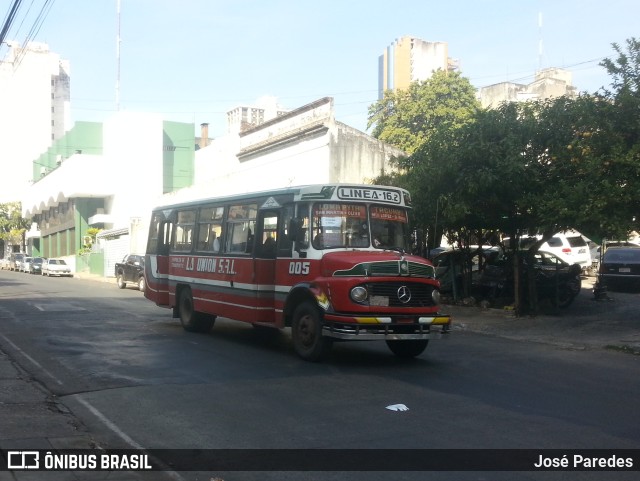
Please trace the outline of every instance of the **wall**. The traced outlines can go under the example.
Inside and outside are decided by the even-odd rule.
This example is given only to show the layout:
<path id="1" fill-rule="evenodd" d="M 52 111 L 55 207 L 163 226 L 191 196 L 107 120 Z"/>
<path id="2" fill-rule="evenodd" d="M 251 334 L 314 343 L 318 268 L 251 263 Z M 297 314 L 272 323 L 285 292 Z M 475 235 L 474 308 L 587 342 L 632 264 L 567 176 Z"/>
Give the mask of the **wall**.
<path id="1" fill-rule="evenodd" d="M 337 122 L 332 132 L 329 156 L 331 160 L 328 182 L 337 182 L 369 183 L 384 171 L 389 172 L 392 168 L 389 161 L 393 157 L 401 157 L 406 155 L 402 150 L 385 143 L 347 125 Z"/>
<path id="2" fill-rule="evenodd" d="M 159 116 L 147 114 L 120 112 L 103 123 L 104 141 L 103 170 L 100 174 L 102 182 L 108 183 L 112 193 L 109 212 L 113 219 L 113 228 L 128 227 L 130 218 L 148 216 L 155 200 L 162 195 L 164 182 L 163 121 Z M 191 127 L 191 147 L 193 150 L 193 127 Z"/>
<path id="3" fill-rule="evenodd" d="M 162 165 L 163 175 L 163 194 L 192 185 L 194 174 L 194 155 L 193 124 L 163 121 L 163 161 Z"/>

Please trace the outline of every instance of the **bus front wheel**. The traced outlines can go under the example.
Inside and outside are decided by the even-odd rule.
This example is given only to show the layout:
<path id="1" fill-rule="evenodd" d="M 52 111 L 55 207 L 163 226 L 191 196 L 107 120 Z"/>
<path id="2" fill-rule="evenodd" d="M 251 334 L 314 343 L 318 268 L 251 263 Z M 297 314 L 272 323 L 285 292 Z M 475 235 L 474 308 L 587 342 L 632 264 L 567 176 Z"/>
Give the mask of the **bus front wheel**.
<path id="1" fill-rule="evenodd" d="M 428 340 L 387 340 L 386 342 L 390 350 L 397 356 L 403 358 L 413 358 L 423 353 L 427 347 L 428 343 Z"/>
<path id="2" fill-rule="evenodd" d="M 182 288 L 179 293 L 178 312 L 181 323 L 185 330 L 191 332 L 200 332 L 205 333 L 212 329 L 216 317 L 209 316 L 195 311 L 194 306 L 193 297 L 190 288 Z"/>
<path id="3" fill-rule="evenodd" d="M 292 322 L 292 335 L 294 348 L 297 354 L 303 359 L 314 362 L 323 360 L 328 353 L 331 346 L 331 339 L 322 336 L 322 319 L 321 314 L 318 308 L 309 301 L 300 304 L 294 311 Z"/>

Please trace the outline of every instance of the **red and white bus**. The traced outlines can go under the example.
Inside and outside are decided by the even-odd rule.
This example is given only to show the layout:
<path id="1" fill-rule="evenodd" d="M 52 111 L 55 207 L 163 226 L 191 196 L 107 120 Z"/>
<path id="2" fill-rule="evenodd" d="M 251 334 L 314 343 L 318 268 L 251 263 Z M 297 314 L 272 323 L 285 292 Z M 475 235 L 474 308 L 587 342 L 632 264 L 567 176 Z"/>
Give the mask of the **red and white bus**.
<path id="1" fill-rule="evenodd" d="M 188 331 L 209 332 L 217 316 L 275 328 L 291 327 L 294 349 L 303 360 L 322 360 L 333 340 L 385 340 L 393 353 L 404 358 L 422 354 L 430 340 L 450 331 L 451 317 L 439 313 L 439 282 L 435 279 L 433 266 L 424 258 L 408 254 L 410 196 L 406 190 L 386 186 L 331 184 L 304 186 L 158 206 L 152 213 L 145 265 L 146 297 L 161 306 L 173 309 L 173 314 Z"/>

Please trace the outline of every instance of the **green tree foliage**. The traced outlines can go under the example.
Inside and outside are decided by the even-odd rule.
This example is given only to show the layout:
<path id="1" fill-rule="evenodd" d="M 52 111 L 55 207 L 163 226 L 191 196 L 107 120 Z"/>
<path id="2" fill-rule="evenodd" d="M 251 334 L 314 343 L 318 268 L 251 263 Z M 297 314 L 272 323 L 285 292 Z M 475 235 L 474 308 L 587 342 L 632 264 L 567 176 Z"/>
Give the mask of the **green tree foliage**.
<path id="1" fill-rule="evenodd" d="M 0 204 L 0 239 L 12 244 L 22 244 L 22 238 L 29 226 L 29 221 L 22 218 L 21 211 L 21 206 L 20 202 L 12 202 Z"/>
<path id="2" fill-rule="evenodd" d="M 593 237 L 624 238 L 631 230 L 638 230 L 640 203 L 640 43 L 632 38 L 627 43 L 627 52 L 614 44 L 617 58 L 602 63 L 612 77 L 611 90 L 575 98 L 563 97 L 528 103 L 506 103 L 494 110 L 470 109 L 455 122 L 445 115 L 438 121 L 424 123 L 430 131 L 408 135 L 414 124 L 413 120 L 402 127 L 402 121 L 413 117 L 395 114 L 376 124 L 375 134 L 412 153 L 409 157 L 395 161 L 399 172 L 386 175 L 385 181 L 408 188 L 413 193 L 415 221 L 420 228 L 427 230 L 437 224 L 453 232 L 476 231 L 514 233 L 526 230 L 551 236 L 554 232 L 573 227 Z M 401 111 L 392 100 L 399 98 L 410 99 L 407 93 L 390 94 L 370 109 L 370 123 L 384 112 Z M 432 112 L 451 112 L 451 98 L 435 96 L 432 90 L 421 105 L 429 105 Z M 402 112 L 415 112 L 417 108 L 402 107 Z M 428 91 L 426 82 L 413 86 Z M 437 98 L 445 102 L 442 108 L 437 107 Z M 459 104 L 469 106 L 466 96 Z M 443 78 L 433 81 L 440 86 Z M 412 143 L 402 143 L 409 137 Z"/>
<path id="3" fill-rule="evenodd" d="M 386 91 L 383 98 L 369 107 L 367 128 L 373 127 L 372 135 L 411 154 L 427 140 L 434 130 L 443 126 L 454 129 L 470 120 L 479 108 L 479 104 L 475 96 L 475 90 L 468 80 L 457 73 L 438 70 L 427 81 L 412 82 L 407 90 Z"/>
<path id="4" fill-rule="evenodd" d="M 397 172 L 385 179 L 412 191 L 414 203 L 414 218 L 419 228 L 438 232 L 441 227 L 463 238 L 474 232 L 476 244 L 482 242 L 497 231 L 516 237 L 520 232 L 543 233 L 542 242 L 561 229 L 575 228 L 593 238 L 626 238 L 630 231 L 639 231 L 640 211 L 640 41 L 629 39 L 625 50 L 614 43 L 615 57 L 601 62 L 612 78 L 611 88 L 592 94 L 583 94 L 575 98 L 563 97 L 527 103 L 506 103 L 494 110 L 473 109 L 466 95 L 458 103 L 469 107 L 465 115 L 455 116 L 454 99 L 440 94 L 440 88 L 427 89 L 428 82 L 415 85 L 409 92 L 385 95 L 385 99 L 370 108 L 369 122 L 376 125 L 374 135 L 409 152 L 410 156 L 396 161 Z M 426 113 L 423 123 L 416 122 L 415 114 L 419 108 L 406 106 L 406 102 L 417 102 L 419 97 L 420 109 Z M 433 81 L 440 87 L 443 74 Z M 416 124 L 426 131 L 413 131 Z"/>

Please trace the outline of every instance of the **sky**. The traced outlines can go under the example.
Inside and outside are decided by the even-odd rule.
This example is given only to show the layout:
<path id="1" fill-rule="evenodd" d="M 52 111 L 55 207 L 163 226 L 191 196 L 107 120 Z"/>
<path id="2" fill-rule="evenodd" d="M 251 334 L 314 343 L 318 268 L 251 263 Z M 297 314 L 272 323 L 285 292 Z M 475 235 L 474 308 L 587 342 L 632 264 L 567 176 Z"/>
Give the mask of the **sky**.
<path id="1" fill-rule="evenodd" d="M 194 123 L 197 136 L 202 123 L 209 123 L 209 136 L 216 137 L 226 134 L 226 112 L 239 105 L 251 105 L 262 96 L 275 96 L 282 107 L 291 110 L 327 96 L 333 97 L 337 120 L 367 132 L 367 111 L 378 95 L 378 58 L 395 39 L 405 36 L 448 43 L 449 56 L 459 61 L 462 73 L 476 88 L 506 81 L 531 82 L 538 68 L 563 67 L 573 72 L 573 84 L 582 92 L 594 92 L 612 81 L 599 61 L 614 54 L 613 42 L 624 47 L 626 39 L 640 36 L 640 0 L 396 0 L 392 1 L 356 0 L 120 0 L 120 23 L 117 14 L 118 0 L 24 0 L 6 39 L 24 43 L 44 4 L 47 12 L 32 38 L 45 43 L 71 65 L 71 105 L 73 121 L 103 121 L 116 111 L 116 87 L 119 67 L 119 102 L 121 110 L 161 113 L 165 120 Z M 15 0 L 0 0 L 0 13 L 2 20 Z M 116 61 L 118 24 L 120 28 L 120 62 Z M 6 46 L 1 46 L 0 57 L 6 55 Z"/>

